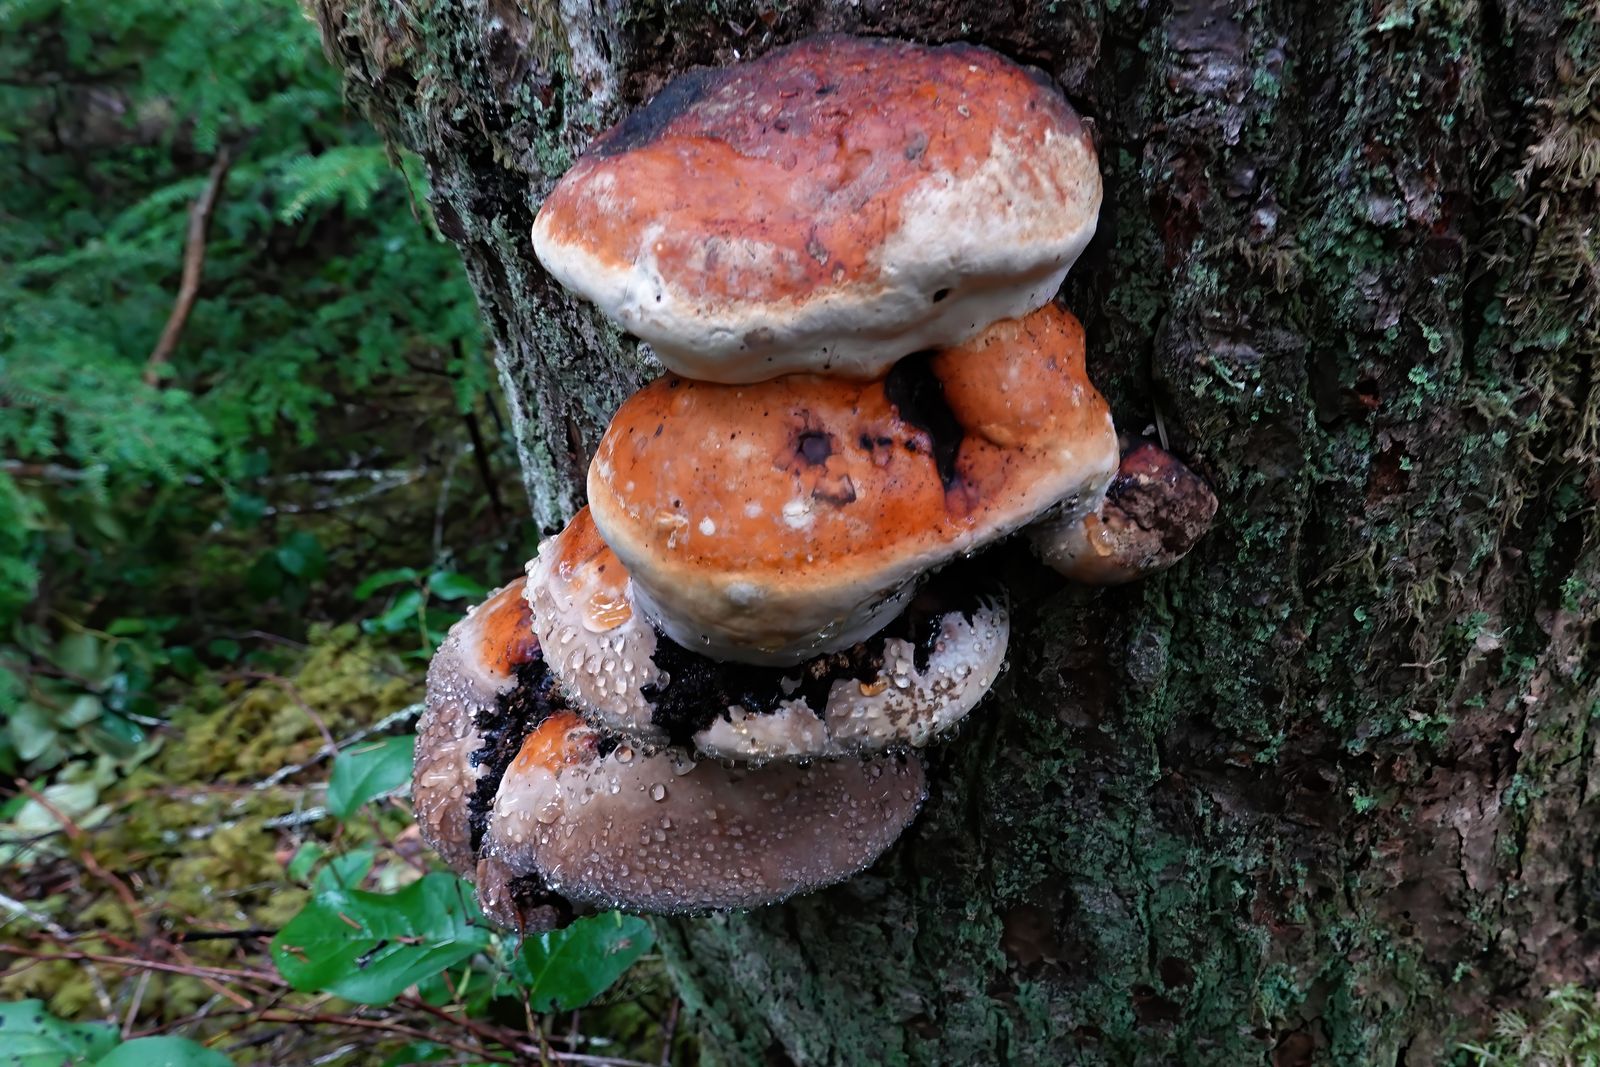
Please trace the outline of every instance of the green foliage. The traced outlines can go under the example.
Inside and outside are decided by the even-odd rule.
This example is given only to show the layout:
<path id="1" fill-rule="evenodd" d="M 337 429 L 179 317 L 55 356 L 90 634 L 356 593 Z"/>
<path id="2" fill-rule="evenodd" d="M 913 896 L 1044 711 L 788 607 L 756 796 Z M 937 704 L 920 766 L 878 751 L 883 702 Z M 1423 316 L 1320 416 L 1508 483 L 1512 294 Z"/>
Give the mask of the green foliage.
<path id="1" fill-rule="evenodd" d="M 337 818 L 346 819 L 362 805 L 383 794 L 398 788 L 410 780 L 416 739 L 413 734 L 403 737 L 392 737 L 346 750 L 336 758 L 328 789 L 328 808 Z"/>
<path id="2" fill-rule="evenodd" d="M 231 1067 L 230 1059 L 185 1038 L 174 1036 L 145 1037 L 119 1042 L 115 1026 L 101 1023 L 73 1024 L 49 1016 L 41 1001 L 32 1000 L 0 1004 L 0 1037 L 4 1038 L 0 1054 L 0 1067 L 182 1067 Z"/>
<path id="3" fill-rule="evenodd" d="M 174 1036 L 154 1036 L 126 1041 L 97 1063 L 95 1067 L 231 1067 L 231 1059 L 185 1038 Z"/>
<path id="4" fill-rule="evenodd" d="M 492 931 L 477 905 L 474 887 L 452 875 L 435 871 L 391 894 L 347 888 L 361 880 L 372 861 L 372 853 L 363 851 L 335 858 L 316 875 L 314 896 L 272 941 L 272 956 L 280 971 L 297 991 L 328 992 L 362 1004 L 387 1005 L 413 985 L 427 986 L 441 974 L 481 953 L 509 962 L 509 967 L 495 967 L 493 980 L 479 985 L 478 1010 L 485 1009 L 491 995 L 524 996 L 531 1011 L 571 1010 L 588 1004 L 610 987 L 653 946 L 653 935 L 645 919 L 612 913 L 581 919 L 565 929 L 523 939 L 519 952 L 512 937 Z M 300 854 L 290 865 L 303 876 L 315 858 Z"/>
<path id="5" fill-rule="evenodd" d="M 8 756 L 40 771 L 56 767 L 71 753 L 86 752 L 126 759 L 139 754 L 147 739 L 143 723 L 156 709 L 148 690 L 155 673 L 182 658 L 187 649 L 163 647 L 159 637 L 175 620 L 117 619 L 105 633 L 75 627 L 55 639 L 41 626 L 17 625 L 12 648 L 0 647 L 0 665 L 17 652 L 27 655 L 33 674 L 24 699 L 20 693 L 0 739 L 0 763 Z"/>
<path id="6" fill-rule="evenodd" d="M 382 571 L 369 577 L 356 587 L 354 594 L 357 598 L 368 598 L 381 591 L 387 594 L 385 606 L 378 614 L 363 621 L 363 629 L 370 633 L 388 635 L 415 635 L 416 647 L 410 655 L 420 659 L 428 659 L 443 640 L 448 627 L 460 616 L 461 611 L 440 609 L 432 602 L 473 603 L 481 600 L 489 593 L 485 587 L 467 576 L 446 570 L 436 570 L 425 574 L 412 566 Z"/>
<path id="7" fill-rule="evenodd" d="M 1482 1044 L 1462 1045 L 1462 1051 L 1471 1055 L 1473 1067 L 1600 1067 L 1600 1002 L 1594 992 L 1569 984 L 1550 990 L 1546 995 L 1546 1010 L 1537 1020 L 1531 1021 L 1518 1011 L 1503 1011 L 1496 1016 L 1492 1040 Z"/>
<path id="8" fill-rule="evenodd" d="M 117 1042 L 116 1028 L 108 1024 L 71 1024 L 55 1018 L 46 1012 L 43 1003 L 36 999 L 10 1003 L 0 1003 L 0 1035 L 4 1036 L 5 1049 L 0 1054 L 0 1063 L 8 1067 L 61 1067 L 65 1064 L 93 1063 L 108 1052 Z"/>
<path id="9" fill-rule="evenodd" d="M 650 924 L 641 918 L 613 913 L 583 919 L 564 929 L 527 938 L 512 967 L 512 978 L 525 989 L 533 1011 L 572 1010 L 586 1005 L 602 993 L 654 945 Z"/>
<path id="10" fill-rule="evenodd" d="M 0 771 L 47 772 L 77 753 L 131 755 L 162 708 L 162 685 L 192 677 L 201 666 L 239 663 L 246 652 L 234 633 L 276 628 L 298 637 L 308 608 L 338 568 L 340 550 L 306 505 L 305 474 L 418 464 L 415 420 L 363 416 L 380 397 L 451 418 L 473 410 L 489 384 L 476 310 L 454 251 L 434 232 L 418 163 L 397 160 L 342 103 L 339 82 L 295 0 L 200 0 L 177 7 L 154 0 L 90 6 L 59 0 L 0 0 L 0 188 L 6 189 L 0 247 L 0 519 L 0 708 L 21 710 L 0 734 Z M 194 202 L 220 172 L 214 211 L 204 240 L 200 290 L 169 358 L 150 360 L 177 298 Z M 111 653 L 108 669 L 79 677 L 60 668 L 59 646 L 88 632 Z"/>
<path id="11" fill-rule="evenodd" d="M 272 956 L 282 974 L 296 990 L 330 992 L 359 1003 L 385 1005 L 411 986 L 489 947 L 491 937 L 471 886 L 452 875 L 434 872 L 390 895 L 336 888 L 319 892 L 272 940 Z"/>

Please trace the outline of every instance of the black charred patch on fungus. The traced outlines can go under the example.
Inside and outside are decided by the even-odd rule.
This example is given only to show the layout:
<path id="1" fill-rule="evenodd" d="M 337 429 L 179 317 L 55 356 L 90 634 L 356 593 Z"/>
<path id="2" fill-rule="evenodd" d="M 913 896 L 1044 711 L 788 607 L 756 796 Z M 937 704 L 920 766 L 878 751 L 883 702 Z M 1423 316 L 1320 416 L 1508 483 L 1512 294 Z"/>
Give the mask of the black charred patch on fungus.
<path id="1" fill-rule="evenodd" d="M 928 437 L 934 462 L 944 488 L 949 491 L 957 480 L 956 462 L 965 432 L 945 399 L 943 384 L 930 365 L 935 352 L 927 351 L 906 356 L 893 366 L 884 380 L 884 393 L 902 420 L 914 426 Z M 907 450 L 916 451 L 912 442 L 907 441 Z"/>
<path id="2" fill-rule="evenodd" d="M 484 768 L 468 801 L 470 845 L 474 857 L 479 854 L 490 811 L 501 780 L 529 733 L 551 713 L 564 708 L 553 677 L 541 655 L 516 667 L 516 684 L 506 692 L 498 696 L 492 709 L 485 711 L 476 725 L 485 743 L 469 757 L 472 765 Z"/>
<path id="3" fill-rule="evenodd" d="M 729 706 L 740 706 L 754 714 L 773 714 L 784 701 L 803 700 L 814 713 L 822 715 L 833 683 L 843 678 L 870 684 L 882 672 L 886 640 L 896 638 L 910 642 L 917 671 L 926 671 L 944 616 L 956 610 L 970 619 L 985 603 L 987 588 L 974 572 L 963 567 L 957 575 L 941 575 L 937 584 L 917 597 L 896 619 L 870 638 L 850 647 L 783 668 L 717 661 L 683 647 L 657 630 L 657 646 L 652 661 L 671 678 L 667 687 L 645 686 L 642 695 L 654 705 L 652 723 L 667 734 L 672 744 L 692 748 L 694 735 L 726 715 Z"/>
<path id="4" fill-rule="evenodd" d="M 636 111 L 589 146 L 586 154 L 602 159 L 621 154 L 646 145 L 660 138 L 671 124 L 726 80 L 726 71 L 709 68 L 683 74 L 673 79 L 642 108 Z"/>

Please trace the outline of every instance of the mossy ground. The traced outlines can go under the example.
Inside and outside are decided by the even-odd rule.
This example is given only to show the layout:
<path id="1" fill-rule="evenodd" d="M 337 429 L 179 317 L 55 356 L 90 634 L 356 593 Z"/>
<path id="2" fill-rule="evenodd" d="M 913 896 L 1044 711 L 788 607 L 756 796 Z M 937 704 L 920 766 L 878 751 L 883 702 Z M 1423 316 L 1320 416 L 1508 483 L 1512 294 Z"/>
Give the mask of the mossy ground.
<path id="1" fill-rule="evenodd" d="M 279 672 L 202 679 L 161 732 L 158 751 L 128 773 L 108 781 L 98 798 L 105 811 L 76 839 L 60 833 L 36 841 L 7 874 L 5 892 L 55 926 L 49 931 L 33 920 L 0 913 L 0 1001 L 39 997 L 59 1018 L 125 1020 L 130 1032 L 176 1032 L 226 1051 L 237 1064 L 311 1063 L 378 1064 L 407 1045 L 412 1036 L 382 1029 L 412 1027 L 446 1039 L 460 1034 L 413 1004 L 368 1010 L 322 995 L 285 989 L 267 952 L 267 940 L 307 903 L 313 870 L 291 862 L 312 849 L 330 857 L 371 849 L 375 862 L 355 887 L 391 892 L 439 864 L 418 838 L 404 797 L 378 802 L 343 822 L 322 814 L 330 765 L 320 754 L 328 737 L 341 741 L 414 704 L 421 694 L 421 669 L 348 626 L 315 629 L 304 652 L 287 657 Z M 663 1036 L 660 1022 L 671 1000 L 658 961 L 648 958 L 619 986 L 577 1017 L 533 1018 L 502 999 L 490 1002 L 488 1020 L 518 1032 L 579 1033 L 591 1051 L 657 1056 Z M 83 953 L 101 960 L 35 958 Z M 366 1029 L 341 1024 L 347 1017 L 367 1020 Z M 392 732 L 405 733 L 412 723 L 401 716 Z M 693 1045 L 679 1040 L 680 1053 L 691 1056 Z"/>

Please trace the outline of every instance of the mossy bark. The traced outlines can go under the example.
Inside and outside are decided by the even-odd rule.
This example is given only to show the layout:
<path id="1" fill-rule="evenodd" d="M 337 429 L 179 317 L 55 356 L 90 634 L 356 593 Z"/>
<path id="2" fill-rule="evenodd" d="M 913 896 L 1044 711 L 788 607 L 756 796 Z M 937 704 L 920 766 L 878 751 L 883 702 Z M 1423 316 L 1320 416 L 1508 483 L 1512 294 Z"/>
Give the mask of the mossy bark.
<path id="1" fill-rule="evenodd" d="M 661 924 L 675 980 L 704 1027 L 711 1061 L 730 1064 L 1437 1063 L 1487 1027 L 1490 1009 L 1529 1002 L 1555 982 L 1600 983 L 1600 813 L 1589 780 L 1600 773 L 1600 522 L 1600 8 L 1593 4 L 1327 0 L 1323 3 L 748 0 L 314 0 L 332 54 L 383 132 L 428 160 L 439 227 L 460 246 L 494 337 L 538 518 L 553 525 L 581 500 L 583 464 L 612 407 L 651 369 L 632 341 L 556 288 L 533 260 L 526 233 L 540 198 L 586 140 L 688 66 L 731 62 L 823 28 L 981 43 L 1049 71 L 1096 126 L 1108 192 L 1099 234 L 1063 294 L 1088 327 L 1091 368 L 1125 428 L 1157 425 L 1218 489 L 1219 522 L 1189 562 L 1158 580 L 1107 592 L 1063 588 L 1014 549 L 993 556 L 1019 593 L 1012 669 L 961 734 L 934 751 L 931 800 L 907 838 L 869 873 L 836 890 L 756 913 Z"/>

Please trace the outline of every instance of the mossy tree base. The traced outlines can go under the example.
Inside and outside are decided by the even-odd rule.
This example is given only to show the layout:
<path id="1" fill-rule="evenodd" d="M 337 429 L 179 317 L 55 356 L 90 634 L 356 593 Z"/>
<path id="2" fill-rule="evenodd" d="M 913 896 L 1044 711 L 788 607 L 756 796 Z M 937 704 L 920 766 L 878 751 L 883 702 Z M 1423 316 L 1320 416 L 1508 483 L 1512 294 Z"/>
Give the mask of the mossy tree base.
<path id="1" fill-rule="evenodd" d="M 315 0 L 329 47 L 379 127 L 429 160 L 439 225 L 461 248 L 495 339 L 539 519 L 553 525 L 580 501 L 585 459 L 614 404 L 649 371 L 635 344 L 554 287 L 534 262 L 526 234 L 538 200 L 587 138 L 690 65 L 729 62 L 824 28 L 981 43 L 1050 71 L 1097 126 L 1108 193 L 1098 238 L 1069 280 L 1064 299 L 1088 326 L 1091 369 L 1126 429 L 1155 424 L 1218 488 L 1220 521 L 1189 563 L 1145 585 L 1100 592 L 1061 588 L 1015 549 L 992 558 L 1023 594 L 1011 671 L 961 735 L 935 751 L 931 802 L 906 839 L 867 875 L 833 891 L 759 913 L 661 924 L 677 981 L 724 1064 L 1435 1063 L 1487 1026 L 1491 1008 L 1528 1002 L 1559 981 L 1600 984 L 1600 807 L 1590 797 L 1600 705 L 1600 193 L 1600 9 L 1594 4 L 1125 2 L 709 3 Z"/>

